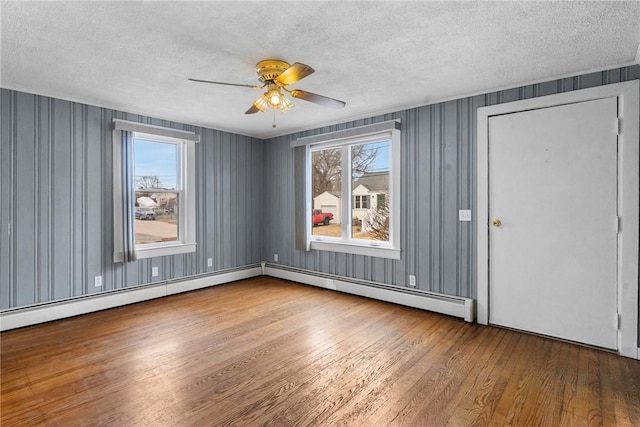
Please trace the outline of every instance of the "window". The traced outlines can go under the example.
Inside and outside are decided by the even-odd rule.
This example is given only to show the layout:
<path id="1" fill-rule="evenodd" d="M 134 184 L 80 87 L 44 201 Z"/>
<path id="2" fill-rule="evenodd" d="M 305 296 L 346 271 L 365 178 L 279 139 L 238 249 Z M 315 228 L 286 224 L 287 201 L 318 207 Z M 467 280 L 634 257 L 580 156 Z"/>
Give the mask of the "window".
<path id="1" fill-rule="evenodd" d="M 194 134 L 186 132 L 121 121 L 117 121 L 114 133 L 114 205 L 115 247 L 114 258 L 115 262 L 183 253 L 195 251 L 195 195 Z"/>
<path id="2" fill-rule="evenodd" d="M 354 198 L 355 208 L 358 209 L 368 209 L 368 205 L 369 197 L 368 195 L 355 195 Z"/>
<path id="3" fill-rule="evenodd" d="M 135 155 L 134 160 L 135 197 L 134 204 L 135 232 L 135 241 L 137 250 L 143 249 L 142 245 L 147 245 L 152 243 L 173 242 L 179 241 L 181 234 L 179 228 L 182 210 L 180 205 L 184 198 L 183 178 L 179 172 L 182 163 L 180 146 L 182 141 L 171 138 L 162 138 L 147 134 L 133 133 L 133 138 Z"/>
<path id="4" fill-rule="evenodd" d="M 308 187 L 305 192 L 307 219 L 306 234 L 309 248 L 400 259 L 399 236 L 399 220 L 400 138 L 399 123 L 394 121 L 323 135 L 298 139 L 298 145 L 305 143 L 307 158 L 307 173 L 305 178 Z M 296 221 L 296 234 L 298 231 L 298 221 Z M 322 221 L 328 216 L 331 221 Z"/>

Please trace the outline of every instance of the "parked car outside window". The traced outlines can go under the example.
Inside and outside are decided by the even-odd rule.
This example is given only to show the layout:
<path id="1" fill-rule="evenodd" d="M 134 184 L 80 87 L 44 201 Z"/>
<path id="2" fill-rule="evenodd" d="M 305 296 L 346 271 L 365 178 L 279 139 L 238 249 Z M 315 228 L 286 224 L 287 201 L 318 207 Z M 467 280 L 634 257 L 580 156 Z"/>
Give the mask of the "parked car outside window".
<path id="1" fill-rule="evenodd" d="M 135 217 L 136 219 L 145 220 L 154 220 L 156 219 L 156 215 L 154 211 L 150 208 L 136 208 L 135 213 Z"/>

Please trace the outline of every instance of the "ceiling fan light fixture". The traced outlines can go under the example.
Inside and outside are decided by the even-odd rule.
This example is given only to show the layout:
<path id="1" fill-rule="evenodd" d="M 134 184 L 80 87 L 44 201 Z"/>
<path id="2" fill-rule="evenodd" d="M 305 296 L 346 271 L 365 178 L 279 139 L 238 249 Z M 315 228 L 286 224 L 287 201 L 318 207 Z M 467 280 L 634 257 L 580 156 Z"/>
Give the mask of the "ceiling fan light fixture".
<path id="1" fill-rule="evenodd" d="M 271 89 L 267 94 L 269 105 L 273 108 L 279 108 L 283 98 L 285 98 L 283 96 L 278 89 Z"/>
<path id="2" fill-rule="evenodd" d="M 253 102 L 253 104 L 256 108 L 262 112 L 265 112 L 267 108 L 269 105 L 269 98 L 267 97 L 267 93 L 264 93 L 264 94 Z"/>
<path id="3" fill-rule="evenodd" d="M 294 106 L 294 104 L 283 95 L 282 98 L 279 108 L 281 112 L 284 112 L 288 110 Z"/>

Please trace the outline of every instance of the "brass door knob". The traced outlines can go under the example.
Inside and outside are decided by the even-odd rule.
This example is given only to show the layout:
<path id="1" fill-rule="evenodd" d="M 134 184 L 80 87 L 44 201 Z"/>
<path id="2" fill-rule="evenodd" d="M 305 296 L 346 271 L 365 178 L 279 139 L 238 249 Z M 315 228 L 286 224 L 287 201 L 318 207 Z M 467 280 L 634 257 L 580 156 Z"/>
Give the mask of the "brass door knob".
<path id="1" fill-rule="evenodd" d="M 495 227 L 499 227 L 501 226 L 501 222 L 498 218 L 492 220 L 492 225 Z"/>

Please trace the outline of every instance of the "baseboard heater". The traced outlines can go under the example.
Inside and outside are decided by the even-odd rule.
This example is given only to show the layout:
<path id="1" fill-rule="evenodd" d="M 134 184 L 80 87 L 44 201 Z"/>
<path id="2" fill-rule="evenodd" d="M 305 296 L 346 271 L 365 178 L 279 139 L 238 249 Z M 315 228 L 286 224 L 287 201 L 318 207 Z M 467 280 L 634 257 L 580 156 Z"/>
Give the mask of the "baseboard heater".
<path id="1" fill-rule="evenodd" d="M 195 275 L 183 278 L 167 280 L 128 288 L 112 290 L 89 295 L 75 297 L 15 308 L 0 311 L 0 331 L 4 331 L 88 313 L 130 304 L 235 281 L 260 276 L 264 273 L 259 263 L 235 268 L 227 269 L 205 274 Z"/>
<path id="2" fill-rule="evenodd" d="M 461 318 L 468 322 L 473 322 L 475 318 L 475 307 L 473 299 L 411 289 L 403 287 L 368 281 L 354 279 L 302 269 L 262 262 L 263 274 L 274 277 L 324 288 L 412 307 L 440 313 Z"/>
<path id="3" fill-rule="evenodd" d="M 459 317 L 469 322 L 473 322 L 475 317 L 474 303 L 472 299 L 404 288 L 402 287 L 326 274 L 312 271 L 262 262 L 261 264 L 255 264 L 183 278 L 161 281 L 129 288 L 120 289 L 8 309 L 0 311 L 0 331 L 4 331 L 130 304 L 263 275 L 275 277 L 370 298 Z"/>

